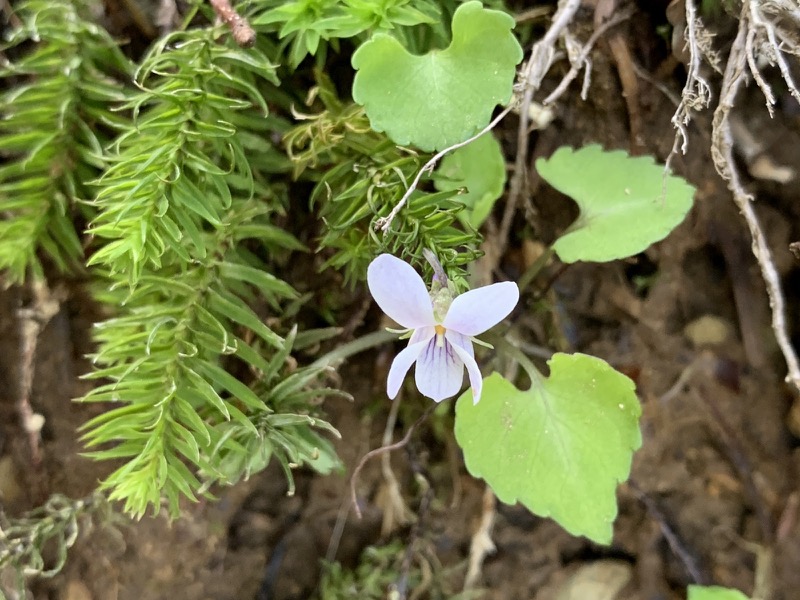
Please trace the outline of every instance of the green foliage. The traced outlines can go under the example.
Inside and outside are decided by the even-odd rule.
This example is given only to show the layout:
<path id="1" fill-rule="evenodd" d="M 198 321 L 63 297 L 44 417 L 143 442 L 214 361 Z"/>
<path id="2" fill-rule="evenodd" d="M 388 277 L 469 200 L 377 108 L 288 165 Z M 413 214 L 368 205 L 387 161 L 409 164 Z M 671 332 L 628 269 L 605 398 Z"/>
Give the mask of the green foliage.
<path id="1" fill-rule="evenodd" d="M 514 19 L 503 12 L 484 9 L 477 0 L 461 4 L 454 14 L 452 24 L 452 42 L 446 50 L 432 50 L 423 56 L 412 55 L 396 38 L 386 34 L 376 34 L 353 54 L 352 65 L 357 71 L 353 86 L 353 99 L 364 106 L 374 131 L 386 132 L 393 141 L 401 145 L 412 144 L 426 151 L 439 150 L 468 138 L 489 123 L 493 109 L 499 104 L 506 104 L 511 99 L 517 64 L 523 59 L 521 47 L 510 30 L 514 27 Z"/>
<path id="2" fill-rule="evenodd" d="M 715 586 L 706 587 L 693 585 L 688 587 L 688 600 L 748 600 L 744 594 L 737 590 Z"/>
<path id="3" fill-rule="evenodd" d="M 273 456 L 279 461 L 289 482 L 289 492 L 294 493 L 291 466 L 305 464 L 323 475 L 342 468 L 331 443 L 314 430 L 319 429 L 339 437 L 339 433 L 325 421 L 307 414 L 308 408 L 324 397 L 332 395 L 350 397 L 338 390 L 319 386 L 317 382 L 325 373 L 326 367 L 311 365 L 286 374 L 285 366 L 297 334 L 294 328 L 284 343 L 284 348 L 273 356 L 268 363 L 263 363 L 259 378 L 252 389 L 264 403 L 252 410 L 252 415 L 248 420 L 234 419 L 221 423 L 218 429 L 221 435 L 211 453 L 218 461 L 215 472 L 205 474 L 210 479 L 218 479 L 225 484 L 232 484 L 265 468 Z"/>
<path id="4" fill-rule="evenodd" d="M 506 181 L 506 164 L 499 141 L 489 132 L 467 145 L 444 157 L 437 172 L 434 184 L 439 191 L 461 190 L 458 200 L 465 204 L 466 210 L 459 215 L 469 226 L 478 229 L 491 212 L 493 206 L 503 193 Z"/>
<path id="5" fill-rule="evenodd" d="M 90 258 L 89 264 L 106 266 L 111 276 L 126 275 L 131 286 L 135 286 L 144 269 L 157 269 L 206 257 L 207 251 L 203 228 L 221 228 L 223 216 L 231 207 L 235 197 L 270 196 L 270 191 L 254 179 L 247 157 L 249 139 L 238 132 L 238 126 L 245 123 L 251 132 L 267 131 L 268 121 L 257 122 L 255 116 L 267 117 L 267 103 L 257 88 L 257 79 L 265 78 L 276 83 L 273 66 L 256 48 L 248 51 L 216 42 L 214 29 L 201 29 L 188 32 L 177 32 L 160 40 L 144 60 L 137 73 L 136 82 L 143 89 L 126 104 L 136 113 L 135 128 L 123 133 L 115 142 L 111 166 L 97 183 L 99 190 L 93 203 L 99 212 L 88 231 L 105 243 Z"/>
<path id="6" fill-rule="evenodd" d="M 97 297 L 107 305 L 122 307 L 118 314 L 97 326 L 98 351 L 93 358 L 96 370 L 88 376 L 105 382 L 89 393 L 84 401 L 123 403 L 86 424 L 84 438 L 95 459 L 126 459 L 102 484 L 112 499 L 122 500 L 128 513 L 140 515 L 166 498 L 171 514 L 177 514 L 181 495 L 193 499 L 212 481 L 231 483 L 262 468 L 273 455 L 286 467 L 307 463 L 326 472 L 337 465 L 332 449 L 313 429 L 331 429 L 327 423 L 310 415 L 313 397 L 331 392 L 306 389 L 320 372 L 301 370 L 290 376 L 282 371 L 293 341 L 279 336 L 249 304 L 259 298 L 265 309 L 280 313 L 285 303 L 299 299 L 293 288 L 270 273 L 264 254 L 277 258 L 304 247 L 292 236 L 272 223 L 283 214 L 282 200 L 268 180 L 276 164 L 274 147 L 256 135 L 267 136 L 271 126 L 261 88 L 275 82 L 272 65 L 258 49 L 246 50 L 219 42 L 215 29 L 201 29 L 169 35 L 154 46 L 136 75 L 141 91 L 127 103 L 136 116 L 136 128 L 123 133 L 114 143 L 112 165 L 96 183 L 98 190 L 94 204 L 99 212 L 90 229 L 100 244 L 90 261 L 105 279 Z M 240 378 L 229 372 L 235 368 L 243 372 Z M 265 377 L 271 388 L 258 381 Z"/>
<path id="7" fill-rule="evenodd" d="M 359 564 L 354 570 L 345 570 L 339 562 L 325 563 L 318 593 L 319 600 L 344 600 L 350 598 L 357 598 L 367 600 L 381 600 L 386 597 L 387 589 L 399 579 L 403 552 L 403 545 L 399 540 L 382 547 L 370 546 L 363 551 Z M 418 579 L 418 575 L 410 581 L 411 590 Z"/>
<path id="8" fill-rule="evenodd" d="M 684 218 L 691 207 L 695 189 L 682 178 L 668 174 L 649 157 L 631 157 L 624 151 L 604 151 L 599 145 L 591 145 L 576 150 L 566 147 L 559 148 L 549 159 L 538 159 L 535 166 L 541 177 L 561 192 L 573 198 L 580 208 L 580 216 L 555 243 L 553 247 L 563 262 L 589 261 L 604 262 L 634 255 L 666 237 Z"/>
<path id="9" fill-rule="evenodd" d="M 638 425 L 641 409 L 631 381 L 600 359 L 582 354 L 555 354 L 549 362 L 550 377 L 533 379 L 531 390 L 521 391 L 496 372 L 485 379 L 481 401 L 473 406 L 471 390 L 466 392 L 457 400 L 455 431 L 456 439 L 463 450 L 466 466 L 473 476 L 484 478 L 501 501 L 511 504 L 519 501 L 537 515 L 552 518 L 574 535 L 583 535 L 597 543 L 608 544 L 612 538 L 612 524 L 617 514 L 616 485 L 628 478 L 633 453 L 642 443 Z"/>
<path id="10" fill-rule="evenodd" d="M 281 25 L 278 34 L 284 48 L 289 47 L 288 59 L 291 67 L 295 70 L 306 56 L 313 55 L 328 42 L 340 38 L 350 38 L 369 31 L 390 31 L 399 26 L 410 27 L 415 25 L 437 23 L 439 16 L 439 8 L 435 3 L 424 0 L 296 0 L 292 2 L 281 3 L 269 2 L 273 7 L 254 18 L 252 23 L 261 30 L 270 31 L 273 26 Z"/>
<path id="11" fill-rule="evenodd" d="M 737 18 L 740 11 L 740 4 L 733 0 L 701 0 L 700 5 L 700 14 L 705 19 L 718 19 L 726 14 Z"/>
<path id="12" fill-rule="evenodd" d="M 20 517 L 7 519 L 0 510 L 0 573 L 9 567 L 14 574 L 13 591 L 16 595 L 11 595 L 11 590 L 3 590 L 3 582 L 0 582 L 0 598 L 5 598 L 4 591 L 12 597 L 25 597 L 25 578 L 35 575 L 41 577 L 51 577 L 59 572 L 64 566 L 69 548 L 75 543 L 79 532 L 79 524 L 82 518 L 98 518 L 108 522 L 109 505 L 99 493 L 84 499 L 74 500 L 55 493 L 44 505 Z M 48 554 L 47 561 L 43 555 L 46 547 Z"/>
<path id="13" fill-rule="evenodd" d="M 323 174 L 310 196 L 326 226 L 318 245 L 332 252 L 324 266 L 343 270 L 347 281 L 359 281 L 365 278 L 368 263 L 379 253 L 388 252 L 405 259 L 421 268 L 429 267 L 421 254 L 424 247 L 434 251 L 457 279 L 462 275 L 458 267 L 474 260 L 478 255 L 475 249 L 479 240 L 475 231 L 459 229 L 455 223 L 462 206 L 458 201 L 455 190 L 433 193 L 418 192 L 412 195 L 406 208 L 395 221 L 389 235 L 375 231 L 376 220 L 387 215 L 405 192 L 410 181 L 424 162 L 425 157 L 398 147 L 383 135 L 372 131 L 362 109 L 356 105 L 342 103 L 336 96 L 329 81 L 321 76 L 318 95 L 326 108 L 320 114 L 304 116 L 304 121 L 286 135 L 286 146 L 299 174 L 311 167 Z"/>
<path id="14" fill-rule="evenodd" d="M 21 58 L 0 68 L 0 85 L 14 83 L 0 98 L 0 214 L 0 270 L 6 270 L 11 282 L 21 283 L 29 271 L 36 277 L 43 276 L 37 252 L 41 249 L 58 268 L 65 271 L 78 265 L 84 253 L 73 221 L 78 216 L 76 203 L 91 196 L 85 183 L 96 177 L 104 165 L 102 150 L 109 133 L 128 124 L 112 109 L 126 97 L 120 79 L 130 77 L 132 67 L 105 31 L 82 18 L 78 8 L 82 3 L 63 0 L 28 0 L 15 8 L 24 25 L 12 33 L 8 46 L 22 53 Z"/>
<path id="15" fill-rule="evenodd" d="M 345 569 L 339 562 L 324 563 L 322 577 L 315 600 L 348 600 L 356 598 L 360 600 L 380 600 L 398 597 L 397 584 L 405 576 L 404 583 L 412 598 L 416 590 L 424 591 L 424 597 L 433 600 L 476 600 L 484 596 L 484 591 L 475 589 L 457 593 L 438 563 L 433 552 L 414 552 L 411 564 L 404 567 L 403 562 L 407 551 L 401 541 L 396 540 L 383 546 L 369 546 L 362 552 L 358 566 L 352 570 Z"/>

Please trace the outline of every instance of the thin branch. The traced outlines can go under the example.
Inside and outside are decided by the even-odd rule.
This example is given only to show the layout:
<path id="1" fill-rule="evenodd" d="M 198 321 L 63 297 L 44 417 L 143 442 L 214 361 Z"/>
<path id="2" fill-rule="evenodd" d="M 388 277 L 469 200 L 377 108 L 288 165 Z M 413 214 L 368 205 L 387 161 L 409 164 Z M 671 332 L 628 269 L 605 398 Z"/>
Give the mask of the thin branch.
<path id="1" fill-rule="evenodd" d="M 685 11 L 686 27 L 684 32 L 685 40 L 689 50 L 689 58 L 686 82 L 681 94 L 681 99 L 671 120 L 672 125 L 676 130 L 672 148 L 665 162 L 664 174 L 666 182 L 666 176 L 669 172 L 672 160 L 680 148 L 682 155 L 687 153 L 689 136 L 687 126 L 691 123 L 691 110 L 700 110 L 709 106 L 712 94 L 709 82 L 700 72 L 704 52 L 698 39 L 697 27 L 700 22 L 694 0 L 685 0 Z"/>
<path id="2" fill-rule="evenodd" d="M 156 23 L 162 35 L 172 32 L 177 22 L 178 12 L 176 0 L 160 0 L 159 7 L 156 16 Z"/>
<path id="3" fill-rule="evenodd" d="M 412 456 L 410 461 L 415 480 L 424 491 L 417 511 L 417 519 L 413 524 L 406 544 L 406 548 L 400 570 L 400 575 L 395 584 L 389 586 L 389 597 L 393 599 L 406 600 L 409 583 L 409 577 L 415 552 L 416 541 L 424 538 L 425 519 L 429 512 L 434 496 L 433 489 L 423 473 L 418 461 Z M 411 600 L 421 597 L 424 592 L 423 586 L 419 585 L 410 596 Z"/>
<path id="4" fill-rule="evenodd" d="M 158 32 L 153 25 L 149 15 L 142 7 L 140 3 L 135 0 L 122 0 L 125 7 L 133 22 L 148 39 L 154 39 L 158 34 Z"/>
<path id="5" fill-rule="evenodd" d="M 720 93 L 720 102 L 714 113 L 712 133 L 712 154 L 716 169 L 722 178 L 727 181 L 735 202 L 745 220 L 752 238 L 752 250 L 756 258 L 766 285 L 772 311 L 772 327 L 787 366 L 787 380 L 800 392 L 800 362 L 791 341 L 787 328 L 784 297 L 779 275 L 764 234 L 752 205 L 753 196 L 745 191 L 733 155 L 733 139 L 729 117 L 739 90 L 746 78 L 747 56 L 747 39 L 750 34 L 749 2 L 744 2 L 737 35 L 733 43 L 725 70 Z"/>
<path id="6" fill-rule="evenodd" d="M 376 230 L 387 232 L 399 211 L 404 207 L 411 195 L 416 189 L 422 177 L 425 173 L 430 172 L 434 169 L 439 160 L 449 153 L 471 143 L 494 128 L 514 107 L 513 101 L 491 121 L 486 127 L 476 134 L 466 140 L 445 148 L 436 154 L 429 160 L 423 166 L 419 171 L 409 187 L 387 217 L 377 219 L 374 226 Z"/>
<path id="7" fill-rule="evenodd" d="M 552 7 L 548 6 L 540 6 L 525 10 L 513 16 L 517 25 L 540 19 L 545 17 L 552 11 Z"/>
<path id="8" fill-rule="evenodd" d="M 782 43 L 778 41 L 776 34 L 776 28 L 771 21 L 764 16 L 761 11 L 765 8 L 765 3 L 758 4 L 750 2 L 750 16 L 754 25 L 762 29 L 765 33 L 776 62 L 792 96 L 800 103 L 800 92 L 797 87 L 792 76 L 789 66 L 786 61 L 782 51 Z"/>
<path id="9" fill-rule="evenodd" d="M 774 543 L 775 531 L 771 516 L 763 498 L 756 485 L 753 466 L 733 427 L 729 423 L 724 411 L 717 404 L 715 395 L 706 391 L 705 386 L 700 385 L 695 394 L 708 409 L 712 416 L 713 422 L 722 433 L 722 442 L 726 446 L 728 458 L 740 478 L 745 494 L 756 514 L 757 520 L 761 530 L 762 541 L 766 546 L 770 546 Z"/>
<path id="10" fill-rule="evenodd" d="M 49 321 L 59 312 L 64 295 L 61 289 L 52 294 L 44 281 L 35 280 L 30 284 L 33 300 L 30 307 L 18 309 L 17 313 L 20 323 L 21 362 L 20 367 L 20 389 L 17 404 L 17 409 L 23 428 L 27 435 L 33 465 L 38 466 L 42 461 L 41 445 L 41 431 L 44 424 L 44 417 L 33 410 L 30 400 L 32 392 L 36 353 L 40 334 Z"/>
<path id="11" fill-rule="evenodd" d="M 381 470 L 384 480 L 385 492 L 383 496 L 385 501 L 381 529 L 381 538 L 387 538 L 400 526 L 404 526 L 414 521 L 414 516 L 402 496 L 399 483 L 392 470 L 389 452 L 381 455 Z M 384 446 L 391 444 L 402 398 L 401 393 L 392 403 L 385 427 L 383 437 L 381 441 Z"/>
<path id="12" fill-rule="evenodd" d="M 524 89 L 520 110 L 520 124 L 518 136 L 518 151 L 515 166 L 515 173 L 511 183 L 511 189 L 501 227 L 501 243 L 507 238 L 514 206 L 516 206 L 522 184 L 519 174 L 524 174 L 528 145 L 527 132 L 530 120 L 529 109 L 534 94 L 539 88 L 543 79 L 552 63 L 555 53 L 554 45 L 581 6 L 581 0 L 565 0 L 556 13 L 553 22 L 544 37 L 534 45 L 524 75 L 520 84 Z M 416 189 L 423 175 L 433 170 L 439 160 L 447 154 L 470 143 L 491 130 L 515 107 L 513 102 L 496 116 L 490 124 L 471 138 L 442 150 L 432 157 L 419 171 L 409 187 L 387 217 L 376 219 L 375 229 L 386 233 L 400 210 L 404 207 L 411 195 Z"/>
<path id="13" fill-rule="evenodd" d="M 15 13 L 8 0 L 0 0 L 0 8 L 2 8 L 2 12 L 4 13 L 9 24 L 13 29 L 20 29 L 23 25 L 22 21 Z"/>
<path id="14" fill-rule="evenodd" d="M 599 39 L 603 35 L 610 29 L 631 18 L 634 12 L 634 8 L 630 7 L 619 12 L 609 19 L 598 26 L 583 46 L 581 51 L 577 58 L 573 61 L 570 70 L 553 92 L 548 95 L 542 103 L 546 106 L 552 104 L 560 98 L 585 65 L 590 54 Z M 585 93 L 580 96 L 585 100 Z"/>
<path id="15" fill-rule="evenodd" d="M 256 33 L 247 20 L 239 15 L 231 5 L 229 0 L 209 0 L 212 7 L 218 16 L 231 30 L 234 39 L 239 46 L 246 47 L 250 47 L 254 45 L 256 40 Z"/>
<path id="16" fill-rule="evenodd" d="M 764 78 L 756 62 L 756 58 L 759 53 L 756 45 L 757 29 L 746 25 L 747 21 L 743 19 L 740 23 L 740 27 L 746 28 L 745 45 L 745 54 L 748 66 L 753 77 L 765 98 L 768 111 L 771 118 L 774 117 L 774 106 L 777 102 L 771 87 Z M 747 7 L 749 3 L 746 3 L 743 8 Z M 752 18 L 754 11 L 749 15 Z M 733 48 L 730 54 L 733 55 Z"/>
<path id="17" fill-rule="evenodd" d="M 633 480 L 629 480 L 628 484 L 632 492 L 644 505 L 651 518 L 655 520 L 672 551 L 683 564 L 686 571 L 696 584 L 707 584 L 709 579 L 696 559 L 670 524 L 666 517 L 654 500 L 647 495 Z"/>
<path id="18" fill-rule="evenodd" d="M 524 90 L 519 112 L 520 120 L 517 135 L 517 146 L 514 170 L 503 216 L 500 226 L 498 240 L 501 245 L 498 254 L 502 253 L 507 242 L 512 220 L 517 207 L 523 186 L 527 179 L 526 165 L 528 152 L 529 138 L 528 128 L 530 119 L 529 110 L 534 94 L 539 88 L 544 77 L 551 65 L 555 55 L 555 43 L 572 20 L 581 5 L 581 0 L 564 0 L 555 15 L 553 22 L 544 37 L 533 46 L 522 83 Z"/>
<path id="19" fill-rule="evenodd" d="M 470 546 L 468 568 L 463 587 L 464 590 L 474 589 L 480 576 L 483 563 L 486 557 L 492 554 L 497 550 L 491 536 L 496 516 L 496 497 L 491 488 L 487 485 L 484 490 L 481 516 L 478 528 L 472 536 Z"/>
<path id="20" fill-rule="evenodd" d="M 350 484 L 351 492 L 351 500 L 355 513 L 359 519 L 363 517 L 358 502 L 356 488 L 360 472 L 369 460 L 375 457 L 401 448 L 408 444 L 415 429 L 430 415 L 434 408 L 439 405 L 433 403 L 426 410 L 408 430 L 402 439 L 394 444 L 386 445 L 372 450 L 364 455 L 354 470 L 352 475 Z"/>

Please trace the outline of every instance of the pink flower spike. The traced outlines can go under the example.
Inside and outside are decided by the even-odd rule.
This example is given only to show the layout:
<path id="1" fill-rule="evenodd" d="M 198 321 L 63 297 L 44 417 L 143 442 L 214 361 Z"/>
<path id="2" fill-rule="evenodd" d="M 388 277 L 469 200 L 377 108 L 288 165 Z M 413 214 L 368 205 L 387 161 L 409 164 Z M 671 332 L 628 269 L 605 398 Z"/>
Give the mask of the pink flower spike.
<path id="1" fill-rule="evenodd" d="M 509 282 L 499 283 L 469 291 L 453 299 L 447 281 L 437 281 L 430 296 L 423 281 L 410 265 L 388 254 L 381 254 L 368 267 L 368 284 L 373 297 L 386 314 L 404 327 L 413 330 L 408 346 L 394 358 L 387 380 L 387 393 L 390 398 L 395 398 L 408 371 L 416 362 L 415 379 L 419 392 L 437 402 L 456 395 L 462 387 L 465 365 L 473 393 L 473 403 L 479 402 L 482 390 L 482 375 L 475 359 L 471 338 L 494 326 L 511 312 L 519 299 L 519 291 L 516 284 Z M 434 313 L 434 295 L 437 309 Z"/>

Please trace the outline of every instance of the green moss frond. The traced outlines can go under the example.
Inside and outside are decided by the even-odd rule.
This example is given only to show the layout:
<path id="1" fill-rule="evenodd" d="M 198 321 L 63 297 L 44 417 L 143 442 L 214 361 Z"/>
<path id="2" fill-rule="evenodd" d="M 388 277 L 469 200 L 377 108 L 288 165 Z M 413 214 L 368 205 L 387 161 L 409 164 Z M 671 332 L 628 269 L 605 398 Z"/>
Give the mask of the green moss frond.
<path id="1" fill-rule="evenodd" d="M 10 282 L 22 282 L 29 270 L 37 277 L 43 276 L 37 253 L 41 249 L 62 271 L 77 266 L 84 251 L 73 223 L 77 215 L 76 203 L 91 196 L 84 182 L 94 179 L 103 167 L 102 150 L 108 134 L 127 123 L 112 108 L 126 99 L 121 79 L 129 77 L 133 69 L 107 33 L 80 15 L 75 3 L 64 0 L 30 0 L 17 7 L 24 25 L 13 33 L 8 46 L 23 53 L 20 58 L 0 70 L 0 82 L 14 85 L 0 96 L 0 191 L 0 270 L 7 270 Z M 34 43 L 29 51 L 24 45 Z"/>
<path id="2" fill-rule="evenodd" d="M 456 216 L 464 207 L 457 199 L 457 191 L 429 193 L 423 191 L 415 192 L 400 215 L 394 221 L 389 235 L 375 231 L 376 220 L 386 216 L 399 201 L 418 171 L 429 157 L 397 146 L 383 134 L 372 131 L 361 107 L 339 101 L 330 82 L 320 76 L 318 96 L 325 105 L 325 111 L 312 115 L 302 115 L 302 122 L 285 135 L 287 153 L 295 165 L 295 173 L 318 179 L 310 198 L 327 226 L 318 246 L 332 254 L 324 265 L 343 270 L 347 280 L 352 282 L 364 279 L 370 261 L 380 252 L 389 252 L 427 270 L 428 266 L 421 252 L 425 247 L 434 251 L 456 280 L 462 279 L 461 265 L 474 261 L 479 255 L 480 235 L 473 230 L 463 230 Z"/>
<path id="3" fill-rule="evenodd" d="M 35 575 L 41 577 L 52 577 L 62 569 L 66 561 L 68 551 L 77 540 L 81 521 L 89 519 L 105 522 L 109 520 L 110 506 L 100 494 L 80 499 L 72 499 L 55 493 L 41 506 L 21 516 L 7 518 L 4 513 L 0 513 L 0 527 L 3 542 L 0 546 L 0 567 L 8 577 L 4 577 L 4 586 L 0 588 L 0 597 L 5 598 L 3 592 L 7 585 L 12 587 L 19 597 L 27 597 L 25 579 Z"/>
<path id="4" fill-rule="evenodd" d="M 241 249 L 249 243 L 275 245 L 274 228 L 269 222 L 270 212 L 254 201 L 234 198 L 217 231 L 200 235 L 206 251 L 204 261 L 144 272 L 131 292 L 124 281 L 97 294 L 104 303 L 122 305 L 119 315 L 97 325 L 96 338 L 100 346 L 92 358 L 96 368 L 89 378 L 107 381 L 86 395 L 85 401 L 123 404 L 88 422 L 84 438 L 95 459 L 125 458 L 127 462 L 103 482 L 112 499 L 124 500 L 126 512 L 141 516 L 149 507 L 159 507 L 164 495 L 173 514 L 177 512 L 181 495 L 194 499 L 202 485 L 195 471 L 203 471 L 207 477 L 229 482 L 237 479 L 230 465 L 220 467 L 223 458 L 239 448 L 242 441 L 228 432 L 232 426 L 267 443 L 272 438 L 253 424 L 283 415 L 273 414 L 287 406 L 273 399 L 276 392 L 249 386 L 225 369 L 237 363 L 244 365 L 253 379 L 273 377 L 278 366 L 266 360 L 264 355 L 286 355 L 287 342 L 263 323 L 263 319 L 245 301 L 255 293 L 273 308 L 298 296 L 290 286 L 268 273 L 266 266 L 251 253 Z M 300 463 L 304 457 L 294 454 L 285 462 Z"/>
<path id="5" fill-rule="evenodd" d="M 126 460 L 102 485 L 112 499 L 123 501 L 126 512 L 139 516 L 151 508 L 157 511 L 164 499 L 172 515 L 177 513 L 182 496 L 194 500 L 212 481 L 231 483 L 263 467 L 273 456 L 282 463 L 291 482 L 290 466 L 306 463 L 325 471 L 337 464 L 331 446 L 314 429 L 331 430 L 327 423 L 309 415 L 309 394 L 329 394 L 307 390 L 319 372 L 282 373 L 292 344 L 265 324 L 267 314 L 280 315 L 286 303 L 299 299 L 293 288 L 270 273 L 264 255 L 279 262 L 303 246 L 290 234 L 273 223 L 284 211 L 282 187 L 274 183 L 271 173 L 287 171 L 290 166 L 267 140 L 278 121 L 267 119 L 267 102 L 261 92 L 276 83 L 272 65 L 258 49 L 244 49 L 223 43 L 214 28 L 176 33 L 159 42 L 145 58 L 135 77 L 141 91 L 126 105 L 134 112 L 135 129 L 124 132 L 111 147 L 110 168 L 96 181 L 98 214 L 90 227 L 98 246 L 90 261 L 106 283 L 96 293 L 102 304 L 119 307 L 117 314 L 96 327 L 95 371 L 88 377 L 105 382 L 88 394 L 84 401 L 116 403 L 117 407 L 86 423 L 84 439 L 93 458 Z M 283 394 L 289 380 L 303 384 Z"/>
<path id="6" fill-rule="evenodd" d="M 255 49 L 247 51 L 217 42 L 213 28 L 174 33 L 159 42 L 144 60 L 136 75 L 136 82 L 142 90 L 126 105 L 135 112 L 135 127 L 116 139 L 110 167 L 97 183 L 99 191 L 93 204 L 99 211 L 89 230 L 102 244 L 88 263 L 105 267 L 112 277 L 124 274 L 134 287 L 144 272 L 205 258 L 206 249 L 202 239 L 203 230 L 222 228 L 222 215 L 231 205 L 233 193 L 252 195 L 256 192 L 244 144 L 234 124 L 234 114 L 254 107 L 266 118 L 267 104 L 257 87 L 257 77 L 275 81 L 271 63 Z"/>

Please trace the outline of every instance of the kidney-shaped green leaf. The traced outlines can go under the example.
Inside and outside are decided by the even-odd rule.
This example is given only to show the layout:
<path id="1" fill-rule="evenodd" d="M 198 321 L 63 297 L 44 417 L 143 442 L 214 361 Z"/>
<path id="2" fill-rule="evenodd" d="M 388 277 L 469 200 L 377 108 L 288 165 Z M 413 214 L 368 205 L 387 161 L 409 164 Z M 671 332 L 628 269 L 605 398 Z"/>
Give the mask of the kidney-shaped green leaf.
<path id="1" fill-rule="evenodd" d="M 465 192 L 459 195 L 456 199 L 465 204 L 466 210 L 458 215 L 477 230 L 489 215 L 496 200 L 502 195 L 506 180 L 506 165 L 499 142 L 489 131 L 488 132 L 469 144 L 444 157 L 437 173 L 438 177 L 433 181 L 438 191 L 448 191 L 461 188 L 466 188 Z"/>
<path id="2" fill-rule="evenodd" d="M 693 585 L 688 587 L 688 600 L 748 600 L 747 596 L 737 590 L 715 586 L 706 587 Z"/>
<path id="3" fill-rule="evenodd" d="M 677 176 L 665 174 L 663 166 L 657 165 L 651 157 L 630 157 L 624 150 L 606 151 L 596 144 L 577 149 L 561 147 L 548 159 L 537 159 L 536 164 L 537 171 L 550 185 L 575 200 L 580 209 L 580 216 L 555 243 L 553 247 L 563 262 L 589 261 L 603 262 L 635 255 L 654 243 L 663 239 L 680 224 L 691 207 L 695 189 L 683 179 Z"/>
<path id="4" fill-rule="evenodd" d="M 360 46 L 352 57 L 352 65 L 357 71 L 353 85 L 353 99 L 364 106 L 373 130 L 386 132 L 398 145 L 413 144 L 426 151 L 441 149 L 466 139 L 488 124 L 494 107 L 510 101 L 517 64 L 522 60 L 522 49 L 511 31 L 515 20 L 506 13 L 483 8 L 479 1 L 463 3 L 455 12 L 452 22 L 452 42 L 445 50 L 433 50 L 422 56 L 412 55 L 391 35 L 379 33 Z"/>
<path id="5" fill-rule="evenodd" d="M 467 391 L 457 400 L 455 429 L 456 439 L 463 450 L 467 468 L 472 475 L 486 480 L 501 501 L 512 504 L 519 501 L 538 516 L 551 517 L 573 535 L 582 535 L 596 542 L 607 544 L 612 540 L 612 525 L 617 513 L 616 486 L 629 476 L 632 454 L 642 444 L 638 425 L 641 409 L 632 381 L 598 358 L 581 354 L 566 355 L 558 353 L 549 362 L 551 376 L 534 383 L 530 390 L 522 391 L 495 372 L 485 379 L 482 397 L 478 405 L 473 405 L 471 392 Z"/>

